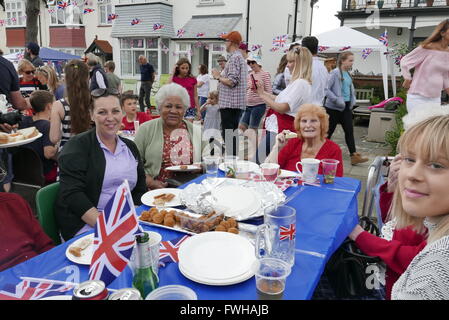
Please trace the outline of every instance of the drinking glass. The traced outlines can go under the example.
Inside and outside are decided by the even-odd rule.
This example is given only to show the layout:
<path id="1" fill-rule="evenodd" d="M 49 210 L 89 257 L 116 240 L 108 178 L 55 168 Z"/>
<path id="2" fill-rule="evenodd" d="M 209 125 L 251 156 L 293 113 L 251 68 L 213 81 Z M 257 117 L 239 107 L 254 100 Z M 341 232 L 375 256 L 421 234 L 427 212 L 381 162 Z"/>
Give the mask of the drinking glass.
<path id="1" fill-rule="evenodd" d="M 264 210 L 264 223 L 258 227 L 256 234 L 256 244 L 255 242 L 256 257 L 261 258 L 265 257 L 281 259 L 290 265 L 294 265 L 295 255 L 296 221 L 296 210 L 290 206 L 270 206 Z"/>
<path id="2" fill-rule="evenodd" d="M 285 289 L 286 279 L 291 272 L 291 266 L 283 260 L 272 258 L 263 258 L 258 261 L 256 266 L 256 271 L 255 275 L 257 292 L 260 300 L 278 300 L 283 298 L 283 294 Z"/>
<path id="3" fill-rule="evenodd" d="M 203 158 L 205 164 L 206 172 L 206 173 L 212 175 L 217 175 L 219 163 L 220 163 L 220 157 L 218 156 L 206 156 L 204 157 Z"/>
<path id="4" fill-rule="evenodd" d="M 336 175 L 337 169 L 339 162 L 338 160 L 330 159 L 323 159 L 321 162 L 323 166 L 323 170 L 324 182 L 326 184 L 333 184 Z"/>
<path id="5" fill-rule="evenodd" d="M 280 168 L 279 164 L 271 163 L 264 163 L 260 165 L 260 166 L 262 174 L 265 179 L 266 180 L 270 182 L 275 182 L 279 174 L 279 168 Z"/>

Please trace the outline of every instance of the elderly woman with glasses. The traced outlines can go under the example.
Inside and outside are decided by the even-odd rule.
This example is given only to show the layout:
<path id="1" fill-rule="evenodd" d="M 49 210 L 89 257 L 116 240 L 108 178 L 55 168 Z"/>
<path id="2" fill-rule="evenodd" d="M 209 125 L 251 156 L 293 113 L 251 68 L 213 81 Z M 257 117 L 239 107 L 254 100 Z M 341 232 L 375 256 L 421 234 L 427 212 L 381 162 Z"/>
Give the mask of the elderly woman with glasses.
<path id="1" fill-rule="evenodd" d="M 97 89 L 92 92 L 93 103 L 90 112 L 90 116 L 95 123 L 95 127 L 86 132 L 73 136 L 66 144 L 59 157 L 60 179 L 60 188 L 55 208 L 56 218 L 62 237 L 66 240 L 91 229 L 95 225 L 100 212 L 104 209 L 117 188 L 127 179 L 135 205 L 139 205 L 141 197 L 146 191 L 144 168 L 137 147 L 131 140 L 119 137 L 116 133 L 119 131 L 123 116 L 117 89 Z"/>
<path id="2" fill-rule="evenodd" d="M 201 162 L 201 152 L 202 148 L 201 131 L 201 127 L 193 124 L 183 119 L 186 110 L 190 105 L 190 98 L 186 89 L 176 83 L 173 83 L 162 86 L 156 95 L 156 101 L 161 117 L 142 124 L 137 132 L 134 142 L 143 158 L 146 177 L 146 184 L 149 189 L 157 189 L 167 187 L 167 179 L 173 178 L 173 172 L 165 169 L 175 165 L 186 165 Z"/>
<path id="3" fill-rule="evenodd" d="M 43 85 L 35 76 L 36 69 L 34 65 L 29 61 L 23 58 L 18 65 L 19 83 L 20 91 L 23 97 L 29 97 L 33 91 L 40 90 L 47 90 L 47 86 Z"/>

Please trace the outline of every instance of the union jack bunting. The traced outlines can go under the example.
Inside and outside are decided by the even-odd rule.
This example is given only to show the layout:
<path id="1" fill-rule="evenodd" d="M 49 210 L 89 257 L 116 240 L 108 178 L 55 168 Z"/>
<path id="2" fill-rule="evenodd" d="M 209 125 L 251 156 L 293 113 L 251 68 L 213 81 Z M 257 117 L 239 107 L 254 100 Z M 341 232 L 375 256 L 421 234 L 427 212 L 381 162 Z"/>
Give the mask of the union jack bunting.
<path id="1" fill-rule="evenodd" d="M 279 50 L 279 48 L 278 47 L 274 47 L 269 50 L 271 52 L 275 52 Z"/>
<path id="2" fill-rule="evenodd" d="M 331 47 L 325 46 L 319 46 L 318 50 L 320 51 L 318 52 L 323 52 L 329 49 Z"/>
<path id="3" fill-rule="evenodd" d="M 274 38 L 272 43 L 274 47 L 278 47 L 282 48 L 285 47 L 288 39 L 288 35 L 282 35 Z"/>
<path id="4" fill-rule="evenodd" d="M 388 47 L 389 43 L 388 38 L 388 33 L 386 29 L 385 32 L 380 35 L 379 40 L 382 43 L 386 46 Z"/>
<path id="5" fill-rule="evenodd" d="M 131 21 L 131 25 L 135 25 L 140 23 L 142 21 L 140 19 L 136 18 Z"/>
<path id="6" fill-rule="evenodd" d="M 291 224 L 287 227 L 281 226 L 280 229 L 280 239 L 281 241 L 286 240 L 292 240 L 295 238 L 296 232 L 296 226 L 295 224 Z"/>
<path id="7" fill-rule="evenodd" d="M 153 31 L 159 30 L 163 28 L 164 26 L 164 25 L 157 23 L 156 22 L 153 26 Z"/>
<path id="8" fill-rule="evenodd" d="M 118 188 L 105 207 L 98 218 L 95 231 L 93 245 L 93 255 L 89 271 L 89 276 L 90 280 L 102 280 L 107 286 L 118 277 L 128 264 L 135 242 L 135 234 L 141 233 L 143 229 L 140 229 L 128 182 L 126 181 Z"/>
<path id="9" fill-rule="evenodd" d="M 346 46 L 341 48 L 340 47 L 339 51 L 345 51 L 350 49 L 352 47 L 350 46 Z"/>
<path id="10" fill-rule="evenodd" d="M 362 53 L 362 58 L 365 59 L 373 52 L 373 49 L 369 48 L 367 48 L 363 50 Z"/>
<path id="11" fill-rule="evenodd" d="M 95 9 L 89 8 L 85 8 L 83 12 L 84 14 L 91 13 L 95 11 Z"/>
<path id="12" fill-rule="evenodd" d="M 0 26 L 4 26 L 5 22 L 5 20 L 1 19 L 0 22 Z"/>
<path id="13" fill-rule="evenodd" d="M 222 33 L 218 33 L 217 36 L 220 38 L 228 33 L 224 32 L 220 32 Z"/>
<path id="14" fill-rule="evenodd" d="M 65 1 L 58 1 L 57 4 L 57 8 L 61 10 L 65 10 L 65 7 L 66 9 L 69 5 L 69 3 Z"/>
<path id="15" fill-rule="evenodd" d="M 251 51 L 255 51 L 262 48 L 262 45 L 258 45 L 260 44 L 256 45 L 252 45 L 251 50 Z"/>
<path id="16" fill-rule="evenodd" d="M 199 38 L 200 37 L 204 37 L 205 35 L 206 34 L 202 32 L 198 32 L 200 33 L 197 33 L 196 37 Z"/>
<path id="17" fill-rule="evenodd" d="M 74 284 L 72 285 L 68 283 L 62 284 L 57 284 L 50 282 L 45 282 L 44 280 L 38 281 L 24 280 L 15 286 L 13 285 L 6 285 L 0 292 L 0 300 L 37 300 L 43 298 L 62 294 L 75 288 L 79 284 Z"/>
<path id="18" fill-rule="evenodd" d="M 168 241 L 161 241 L 160 246 L 160 250 L 159 261 L 163 263 L 178 262 L 179 262 L 178 253 L 179 248 L 182 243 L 190 237 L 189 235 L 186 235 L 181 237 L 173 239 L 174 240 Z"/>
<path id="19" fill-rule="evenodd" d="M 108 21 L 112 21 L 118 18 L 118 15 L 116 14 L 109 14 L 108 17 Z"/>
<path id="20" fill-rule="evenodd" d="M 177 32 L 177 37 L 180 38 L 184 36 L 185 32 L 185 30 L 183 29 L 179 29 Z"/>

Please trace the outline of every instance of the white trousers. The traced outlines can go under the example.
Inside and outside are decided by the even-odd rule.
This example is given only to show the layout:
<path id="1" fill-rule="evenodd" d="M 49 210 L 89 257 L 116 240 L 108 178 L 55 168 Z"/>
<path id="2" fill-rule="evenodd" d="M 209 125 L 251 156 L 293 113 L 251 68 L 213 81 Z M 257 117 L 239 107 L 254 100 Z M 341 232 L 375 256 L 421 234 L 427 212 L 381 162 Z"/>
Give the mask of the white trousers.
<path id="1" fill-rule="evenodd" d="M 434 98 L 430 98 L 415 94 L 407 94 L 407 109 L 408 113 L 410 113 L 416 110 L 421 110 L 424 108 L 431 106 L 438 106 L 438 108 L 441 104 L 441 97 Z"/>

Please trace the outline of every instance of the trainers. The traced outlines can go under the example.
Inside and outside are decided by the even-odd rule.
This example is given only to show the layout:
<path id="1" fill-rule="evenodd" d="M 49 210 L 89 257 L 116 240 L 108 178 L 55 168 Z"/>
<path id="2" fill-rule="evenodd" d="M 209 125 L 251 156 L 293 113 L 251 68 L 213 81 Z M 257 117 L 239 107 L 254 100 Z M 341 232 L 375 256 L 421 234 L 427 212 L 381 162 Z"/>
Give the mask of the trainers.
<path id="1" fill-rule="evenodd" d="M 351 156 L 351 165 L 355 165 L 361 163 L 367 162 L 369 159 L 365 157 L 362 157 L 362 155 L 356 152 Z"/>

